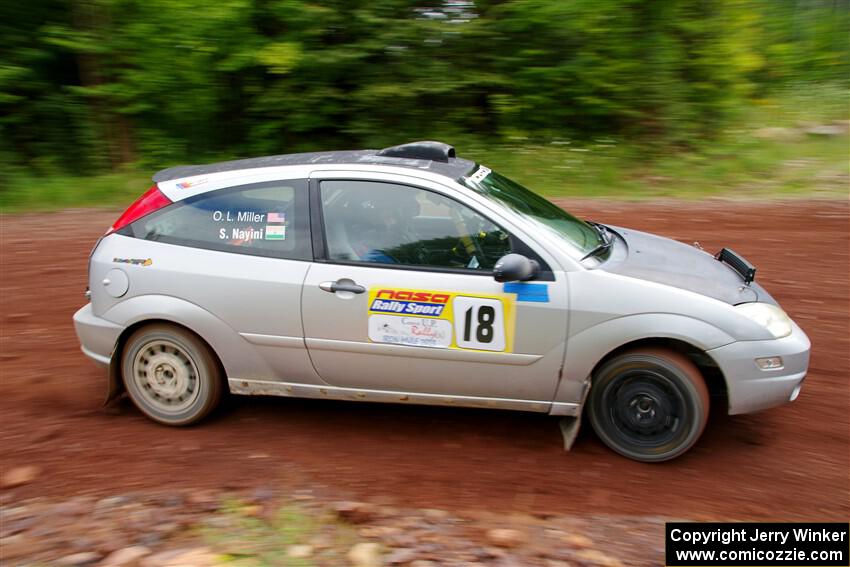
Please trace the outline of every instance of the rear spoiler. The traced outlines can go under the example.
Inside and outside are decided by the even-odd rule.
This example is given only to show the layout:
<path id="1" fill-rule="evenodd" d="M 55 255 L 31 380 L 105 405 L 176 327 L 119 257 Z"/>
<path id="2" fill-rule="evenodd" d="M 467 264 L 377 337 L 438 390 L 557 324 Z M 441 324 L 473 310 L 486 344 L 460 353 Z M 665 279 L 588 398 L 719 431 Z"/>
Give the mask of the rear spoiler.
<path id="1" fill-rule="evenodd" d="M 748 285 L 755 280 L 756 268 L 744 258 L 731 249 L 725 247 L 715 255 L 715 259 L 728 265 L 731 267 L 744 278 L 744 283 Z"/>

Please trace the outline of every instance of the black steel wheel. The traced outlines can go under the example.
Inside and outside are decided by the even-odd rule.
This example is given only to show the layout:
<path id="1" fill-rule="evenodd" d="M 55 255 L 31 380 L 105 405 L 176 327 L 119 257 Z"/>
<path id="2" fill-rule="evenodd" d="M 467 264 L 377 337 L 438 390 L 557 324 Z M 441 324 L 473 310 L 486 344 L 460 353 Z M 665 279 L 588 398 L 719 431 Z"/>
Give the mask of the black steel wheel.
<path id="1" fill-rule="evenodd" d="M 663 349 L 638 349 L 619 355 L 602 365 L 594 374 L 589 397 L 589 417 L 595 432 L 605 444 L 618 453 L 638 461 L 658 462 L 672 459 L 682 454 L 694 445 L 701 435 L 707 421 L 709 408 L 709 394 L 701 373 L 688 358 L 675 351 Z"/>

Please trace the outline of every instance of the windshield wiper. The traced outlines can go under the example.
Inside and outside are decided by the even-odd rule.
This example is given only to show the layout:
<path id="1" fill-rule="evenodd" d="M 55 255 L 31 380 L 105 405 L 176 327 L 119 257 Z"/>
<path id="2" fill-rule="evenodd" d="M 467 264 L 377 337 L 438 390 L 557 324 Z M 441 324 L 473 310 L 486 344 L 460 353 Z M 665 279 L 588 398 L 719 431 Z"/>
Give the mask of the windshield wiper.
<path id="1" fill-rule="evenodd" d="M 587 221 L 588 224 L 594 227 L 599 235 L 600 239 L 600 243 L 582 257 L 580 261 L 583 261 L 588 258 L 596 255 L 605 250 L 609 249 L 613 244 L 613 237 L 604 225 L 595 222 Z"/>

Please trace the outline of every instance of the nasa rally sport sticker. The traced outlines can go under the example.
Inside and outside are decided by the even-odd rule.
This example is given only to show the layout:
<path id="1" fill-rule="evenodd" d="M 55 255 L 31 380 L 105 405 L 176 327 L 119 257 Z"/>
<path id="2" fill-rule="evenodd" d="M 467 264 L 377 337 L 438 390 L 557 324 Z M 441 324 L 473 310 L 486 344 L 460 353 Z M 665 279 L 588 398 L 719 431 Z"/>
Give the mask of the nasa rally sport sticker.
<path id="1" fill-rule="evenodd" d="M 511 352 L 513 347 L 514 317 L 514 298 L 510 295 L 469 295 L 443 291 L 417 290 L 379 287 L 370 289 L 368 329 L 369 338 L 372 342 L 433 348 L 478 350 L 500 352 Z"/>

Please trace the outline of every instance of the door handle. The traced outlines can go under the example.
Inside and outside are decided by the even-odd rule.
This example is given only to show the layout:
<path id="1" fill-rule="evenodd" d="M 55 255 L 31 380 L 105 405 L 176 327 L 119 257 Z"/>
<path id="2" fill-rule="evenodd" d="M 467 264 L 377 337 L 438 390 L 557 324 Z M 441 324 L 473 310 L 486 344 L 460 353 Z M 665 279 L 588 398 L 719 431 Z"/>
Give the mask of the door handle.
<path id="1" fill-rule="evenodd" d="M 358 294 L 364 293 L 367 288 L 350 281 L 340 281 L 333 282 L 321 282 L 318 287 L 324 291 L 332 293 L 341 292 L 348 292 Z"/>

